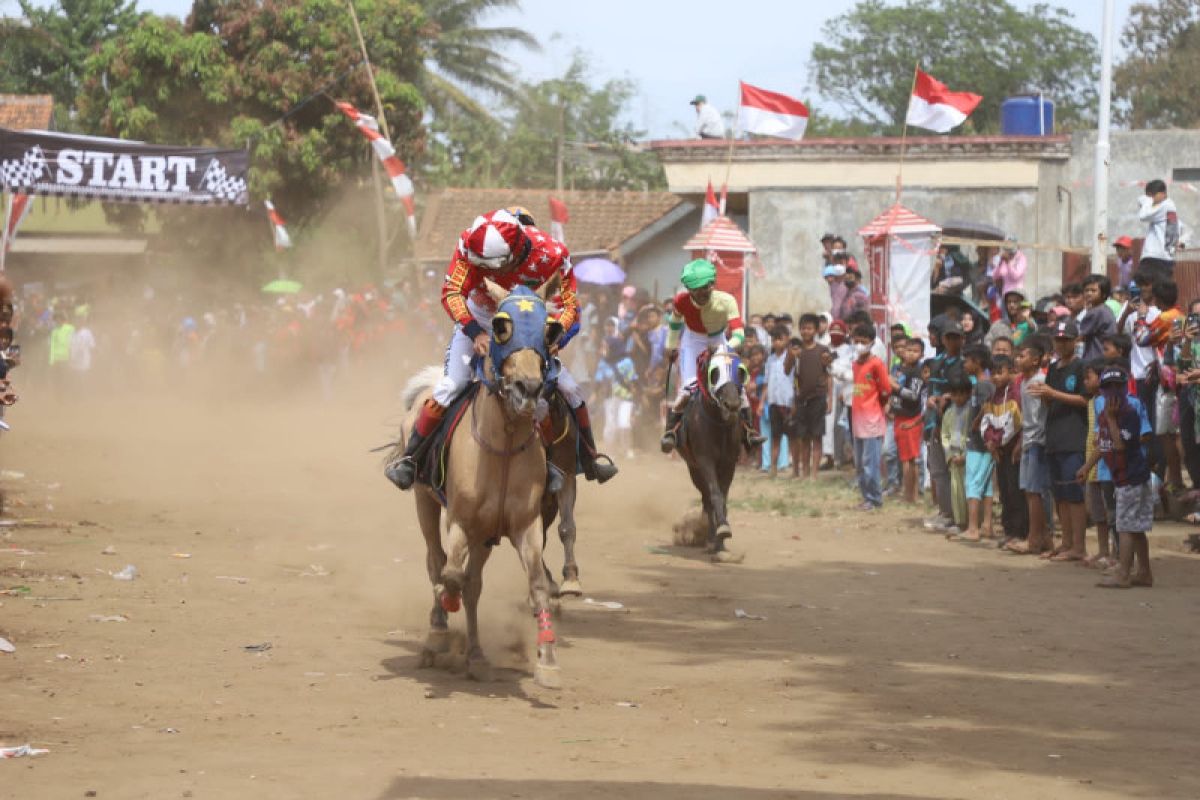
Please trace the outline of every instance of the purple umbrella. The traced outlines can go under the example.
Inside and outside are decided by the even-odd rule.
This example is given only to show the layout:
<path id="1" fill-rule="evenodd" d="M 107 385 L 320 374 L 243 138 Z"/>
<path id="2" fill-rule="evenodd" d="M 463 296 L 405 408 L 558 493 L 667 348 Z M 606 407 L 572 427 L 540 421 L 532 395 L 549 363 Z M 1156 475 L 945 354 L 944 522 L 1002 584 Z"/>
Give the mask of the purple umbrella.
<path id="1" fill-rule="evenodd" d="M 597 285 L 619 285 L 624 283 L 626 275 L 619 265 L 609 260 L 597 257 L 585 259 L 573 267 L 573 272 L 579 281 Z"/>

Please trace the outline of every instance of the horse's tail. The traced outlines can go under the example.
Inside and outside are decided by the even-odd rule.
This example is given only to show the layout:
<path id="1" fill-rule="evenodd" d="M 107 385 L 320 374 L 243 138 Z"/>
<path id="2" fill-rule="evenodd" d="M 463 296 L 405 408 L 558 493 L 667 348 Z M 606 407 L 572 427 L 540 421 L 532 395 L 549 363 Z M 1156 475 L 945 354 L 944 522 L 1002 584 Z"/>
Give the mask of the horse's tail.
<path id="1" fill-rule="evenodd" d="M 431 365 L 423 368 L 409 379 L 402 392 L 402 400 L 405 410 L 411 410 L 420 394 L 436 386 L 443 376 L 443 367 Z"/>

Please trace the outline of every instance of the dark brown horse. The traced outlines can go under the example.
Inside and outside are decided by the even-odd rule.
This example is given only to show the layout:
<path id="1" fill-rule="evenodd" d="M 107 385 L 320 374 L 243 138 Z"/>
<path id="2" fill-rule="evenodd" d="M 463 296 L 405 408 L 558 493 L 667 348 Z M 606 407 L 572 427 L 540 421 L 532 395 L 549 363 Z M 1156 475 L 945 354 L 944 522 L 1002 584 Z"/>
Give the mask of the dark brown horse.
<path id="1" fill-rule="evenodd" d="M 728 552 L 725 542 L 733 535 L 727 517 L 727 501 L 742 443 L 742 423 L 739 415 L 742 386 L 748 376 L 736 353 L 723 345 L 709 351 L 700 364 L 698 389 L 686 407 L 678 433 L 678 450 L 687 465 L 691 479 L 702 497 L 702 537 L 693 537 L 692 544 L 705 544 L 716 561 L 735 561 L 739 559 Z"/>
<path id="2" fill-rule="evenodd" d="M 577 449 L 580 445 L 577 424 L 564 398 L 556 391 L 549 400 L 549 411 L 544 430 L 548 460 L 563 473 L 562 489 L 556 493 L 545 492 L 542 499 L 541 516 L 543 531 L 543 554 L 547 541 L 547 534 L 555 519 L 559 518 L 558 533 L 564 549 L 563 582 L 559 584 L 553 581 L 550 571 L 545 570 L 552 581 L 552 596 L 579 596 L 583 593 L 574 551 L 576 536 L 574 510 L 577 494 L 576 478 L 578 459 Z"/>

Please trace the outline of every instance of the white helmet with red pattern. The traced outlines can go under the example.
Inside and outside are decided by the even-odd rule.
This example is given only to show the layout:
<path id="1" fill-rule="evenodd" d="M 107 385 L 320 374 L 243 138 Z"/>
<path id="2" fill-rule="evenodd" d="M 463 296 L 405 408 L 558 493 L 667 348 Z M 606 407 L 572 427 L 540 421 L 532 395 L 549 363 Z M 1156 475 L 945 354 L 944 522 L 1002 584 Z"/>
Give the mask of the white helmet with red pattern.
<path id="1" fill-rule="evenodd" d="M 459 252 L 472 264 L 488 270 L 498 270 L 524 259 L 530 247 L 530 241 L 516 215 L 504 208 L 476 217 L 471 227 L 464 231 L 460 239 Z"/>

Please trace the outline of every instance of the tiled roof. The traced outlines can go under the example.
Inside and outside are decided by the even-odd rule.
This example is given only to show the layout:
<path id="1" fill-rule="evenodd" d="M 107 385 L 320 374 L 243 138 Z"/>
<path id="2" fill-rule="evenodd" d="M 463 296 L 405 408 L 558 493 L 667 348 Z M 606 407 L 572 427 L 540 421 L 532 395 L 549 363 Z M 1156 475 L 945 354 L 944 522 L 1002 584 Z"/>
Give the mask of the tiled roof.
<path id="1" fill-rule="evenodd" d="M 440 190 L 431 196 L 421 217 L 416 256 L 421 260 L 448 260 L 462 232 L 477 215 L 498 208 L 518 205 L 526 208 L 534 217 L 539 227 L 547 232 L 550 228 L 550 196 L 563 200 L 571 218 L 565 225 L 566 244 L 573 254 L 614 250 L 686 201 L 668 192 L 555 191 L 543 189 L 453 189 Z"/>
<path id="2" fill-rule="evenodd" d="M 0 94 L 0 127 L 16 130 L 36 129 L 45 130 L 51 127 L 53 112 L 53 99 L 51 95 L 22 95 Z"/>

